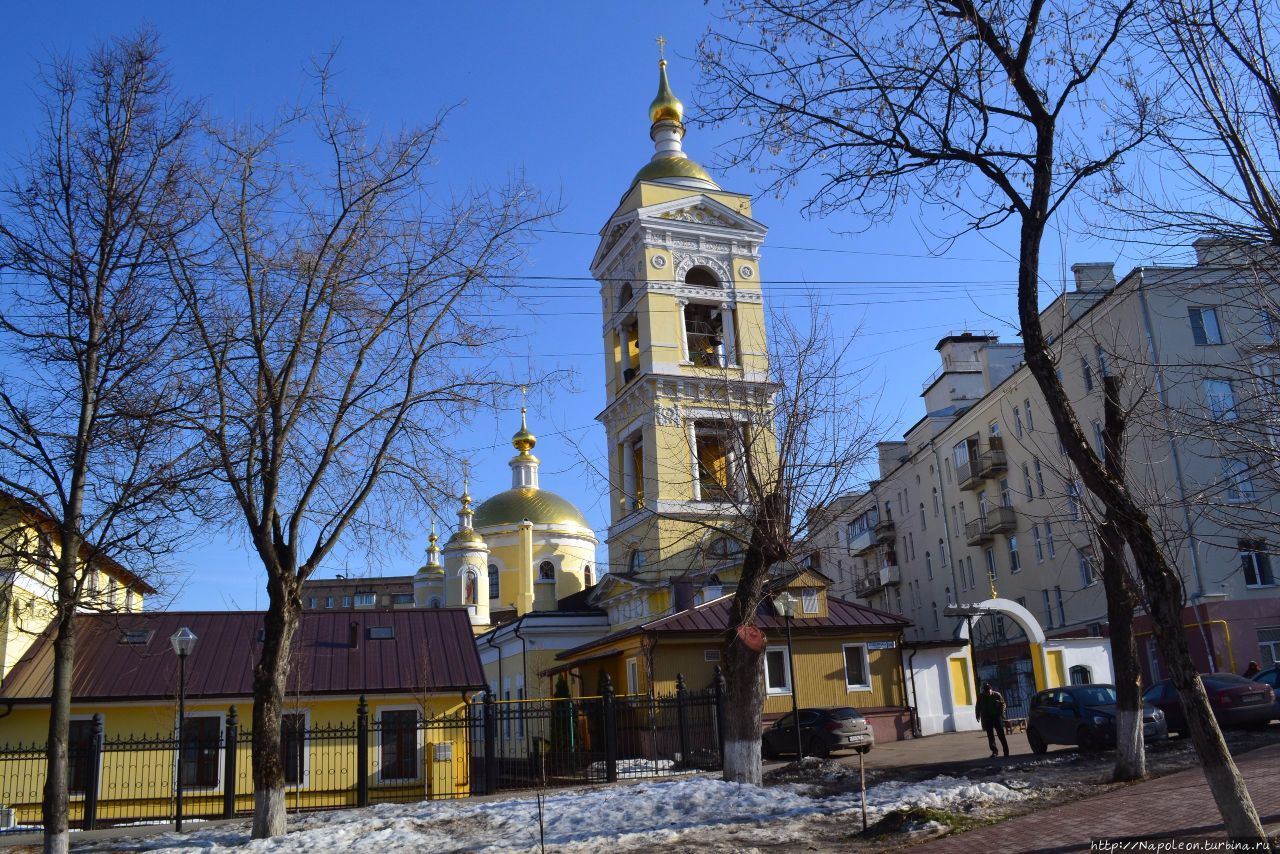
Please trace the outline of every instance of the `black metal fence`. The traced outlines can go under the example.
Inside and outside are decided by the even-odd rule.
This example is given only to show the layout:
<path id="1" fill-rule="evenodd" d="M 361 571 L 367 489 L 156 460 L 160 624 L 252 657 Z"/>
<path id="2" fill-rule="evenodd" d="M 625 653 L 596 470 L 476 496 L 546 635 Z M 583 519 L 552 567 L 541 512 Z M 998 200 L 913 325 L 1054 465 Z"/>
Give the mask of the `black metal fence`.
<path id="1" fill-rule="evenodd" d="M 282 728 L 282 758 L 286 780 L 286 809 L 294 812 L 466 796 L 508 789 L 579 785 L 633 778 L 665 777 L 721 767 L 723 692 L 721 679 L 705 691 L 687 691 L 681 678 L 670 696 L 615 696 L 606 678 L 600 696 L 502 701 L 487 695 L 454 714 L 427 718 L 413 708 L 372 717 L 362 696 L 352 724 L 308 727 L 305 713 L 286 713 Z M 218 726 L 184 727 L 183 736 L 103 736 L 100 715 L 69 751 L 72 827 L 89 828 L 136 823 L 169 823 L 178 816 L 177 781 L 182 783 L 181 815 L 187 822 L 247 815 L 253 810 L 252 733 L 241 729 L 234 705 Z M 44 745 L 0 746 L 0 834 L 40 830 L 45 769 Z"/>

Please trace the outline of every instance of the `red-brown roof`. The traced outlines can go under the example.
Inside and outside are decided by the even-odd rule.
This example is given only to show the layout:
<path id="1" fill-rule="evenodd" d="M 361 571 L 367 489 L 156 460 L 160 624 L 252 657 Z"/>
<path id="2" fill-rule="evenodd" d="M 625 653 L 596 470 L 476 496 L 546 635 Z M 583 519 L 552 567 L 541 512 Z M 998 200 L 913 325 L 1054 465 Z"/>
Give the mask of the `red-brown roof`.
<path id="1" fill-rule="evenodd" d="M 643 633 L 671 634 L 680 633 L 700 635 L 724 633 L 728 628 L 734 594 L 726 594 L 718 599 L 608 635 L 558 654 L 556 659 L 567 659 L 582 652 L 622 637 Z M 910 621 L 898 616 L 844 600 L 827 596 L 828 612 L 824 617 L 800 616 L 792 619 L 792 632 L 798 635 L 813 633 L 826 635 L 844 633 L 853 634 L 860 630 L 871 631 L 899 630 L 910 625 Z M 771 608 L 766 600 L 757 613 L 755 623 L 762 630 L 784 630 L 784 620 Z"/>
<path id="2" fill-rule="evenodd" d="M 287 692 L 303 695 L 457 692 L 482 689 L 486 682 L 466 610 L 423 608 L 350 611 L 303 611 L 296 636 Z M 189 627 L 199 639 L 187 663 L 187 695 L 192 698 L 245 697 L 252 695 L 252 669 L 260 654 L 259 631 L 263 623 L 263 612 L 147 612 L 127 614 L 86 614 L 77 617 L 79 635 L 73 675 L 74 701 L 170 698 L 176 695 L 179 663 L 168 638 L 181 627 Z M 36 642 L 0 685 L 0 700 L 47 701 L 52 685 L 53 647 L 48 632 Z M 121 643 L 121 638 L 128 632 L 148 631 L 145 643 Z M 391 627 L 392 639 L 371 639 L 371 627 Z"/>

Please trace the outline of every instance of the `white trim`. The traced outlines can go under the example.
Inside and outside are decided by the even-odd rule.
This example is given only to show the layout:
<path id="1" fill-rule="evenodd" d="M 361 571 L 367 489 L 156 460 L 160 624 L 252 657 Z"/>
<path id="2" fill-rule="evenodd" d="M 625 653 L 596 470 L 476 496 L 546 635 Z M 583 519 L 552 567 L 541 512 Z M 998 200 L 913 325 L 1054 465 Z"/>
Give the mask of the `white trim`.
<path id="1" fill-rule="evenodd" d="M 847 692 L 864 691 L 872 691 L 869 655 L 866 643 L 847 643 L 842 645 L 842 664 L 843 676 Z M 855 648 L 861 650 L 863 672 L 867 680 L 865 684 L 853 684 L 848 682 L 847 651 Z"/>
<path id="2" fill-rule="evenodd" d="M 286 782 L 286 788 L 297 790 L 306 789 L 310 783 L 309 775 L 310 771 L 310 741 L 308 734 L 311 728 L 311 710 L 307 708 L 295 708 L 283 708 L 281 712 L 282 718 L 287 715 L 301 715 L 303 719 L 303 735 L 301 747 L 302 768 L 300 781 L 292 784 Z"/>
<path id="3" fill-rule="evenodd" d="M 766 694 L 773 696 L 783 696 L 792 694 L 794 685 L 793 678 L 790 667 L 790 660 L 785 646 L 768 646 L 765 650 L 764 657 Z M 786 677 L 786 689 L 774 688 L 769 684 L 768 672 L 769 670 L 768 655 L 774 652 L 781 653 L 783 665 L 783 672 Z"/>
<path id="4" fill-rule="evenodd" d="M 415 769 L 416 775 L 412 777 L 384 777 L 383 772 L 383 748 L 382 739 L 383 733 L 382 718 L 383 712 L 394 711 L 413 711 L 418 716 L 421 712 L 421 708 L 414 704 L 390 704 L 375 707 L 375 718 L 378 722 L 378 734 L 376 750 L 377 783 L 407 783 L 425 780 L 423 775 L 425 755 L 422 741 L 423 729 L 417 725 L 416 716 L 414 725 L 416 754 L 415 761 Z"/>
<path id="5" fill-rule="evenodd" d="M 102 748 L 106 738 L 106 714 L 99 712 L 102 716 L 103 726 L 99 741 L 98 766 L 98 772 L 99 790 L 101 791 L 103 757 L 105 752 Z M 93 720 L 95 713 L 86 714 L 69 714 L 69 721 Z M 68 795 L 72 800 L 83 799 L 86 794 L 82 791 L 69 791 Z M 68 766 L 68 788 L 70 783 L 70 760 Z M 68 751 L 70 748 L 70 742 L 68 738 Z"/>
<path id="6" fill-rule="evenodd" d="M 625 666 L 627 685 L 627 695 L 633 695 L 639 693 L 639 665 L 638 658 L 634 657 L 628 657 L 625 662 Z"/>

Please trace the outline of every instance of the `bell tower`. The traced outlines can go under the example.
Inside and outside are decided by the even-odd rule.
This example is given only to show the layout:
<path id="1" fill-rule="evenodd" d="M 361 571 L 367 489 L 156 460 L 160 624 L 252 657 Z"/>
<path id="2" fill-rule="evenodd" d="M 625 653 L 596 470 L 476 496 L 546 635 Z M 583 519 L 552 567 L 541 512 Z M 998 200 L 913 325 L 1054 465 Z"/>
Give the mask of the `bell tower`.
<path id="1" fill-rule="evenodd" d="M 601 233 L 590 271 L 601 287 L 607 404 L 599 416 L 608 436 L 611 513 L 608 541 L 610 573 L 651 583 L 696 571 L 703 562 L 699 555 L 715 532 L 742 519 L 745 454 L 771 453 L 772 442 L 744 442 L 750 413 L 765 411 L 771 398 L 759 260 L 766 228 L 751 218 L 750 196 L 724 190 L 683 151 L 683 106 L 670 89 L 665 58 L 659 62 L 658 92 L 649 109 L 654 154 L 635 176 Z"/>

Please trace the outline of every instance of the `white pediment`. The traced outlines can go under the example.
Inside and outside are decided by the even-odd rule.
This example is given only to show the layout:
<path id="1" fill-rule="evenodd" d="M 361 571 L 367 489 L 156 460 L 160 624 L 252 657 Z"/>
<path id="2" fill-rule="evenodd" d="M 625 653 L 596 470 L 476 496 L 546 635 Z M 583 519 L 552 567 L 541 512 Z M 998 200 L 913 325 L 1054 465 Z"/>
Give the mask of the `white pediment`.
<path id="1" fill-rule="evenodd" d="M 685 223 L 701 226 L 708 226 L 746 233 L 757 239 L 763 239 L 767 229 L 760 223 L 724 204 L 705 195 L 698 195 L 649 206 L 635 211 L 641 221 L 663 220 L 674 223 Z"/>

